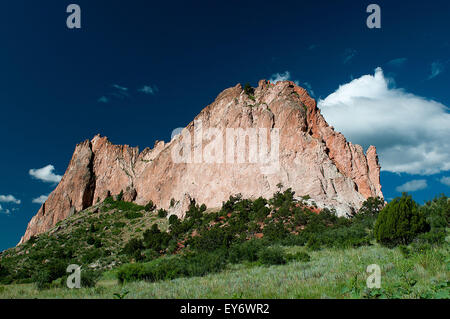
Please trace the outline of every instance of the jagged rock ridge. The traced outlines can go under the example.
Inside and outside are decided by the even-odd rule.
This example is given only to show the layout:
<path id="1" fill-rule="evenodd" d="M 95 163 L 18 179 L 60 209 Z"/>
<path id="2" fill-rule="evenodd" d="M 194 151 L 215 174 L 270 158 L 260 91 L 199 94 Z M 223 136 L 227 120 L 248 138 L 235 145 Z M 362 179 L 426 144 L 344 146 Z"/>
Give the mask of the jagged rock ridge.
<path id="1" fill-rule="evenodd" d="M 281 183 L 285 188 L 290 187 L 300 196 L 308 194 L 321 207 L 334 207 L 340 215 L 359 208 L 366 197 L 383 196 L 379 179 L 380 168 L 375 147 L 371 145 L 365 155 L 361 146 L 347 142 L 344 136 L 328 125 L 317 107 L 315 100 L 308 95 L 306 90 L 289 81 L 284 81 L 274 84 L 262 79 L 252 95 L 246 94 L 240 84 L 225 90 L 185 128 L 184 132 L 194 137 L 199 128 L 195 124 L 201 121 L 203 129 L 216 128 L 225 134 L 227 129 L 236 128 L 247 129 L 256 128 L 279 132 L 279 170 L 266 172 L 260 163 L 247 162 L 241 163 L 195 163 L 179 163 L 173 161 L 173 154 L 178 154 L 184 135 L 180 133 L 168 143 L 157 141 L 153 149 L 146 148 L 140 153 L 138 148 L 111 144 L 106 137 L 98 135 L 77 145 L 67 170 L 59 184 L 29 223 L 21 242 L 27 241 L 30 237 L 47 231 L 59 221 L 108 197 L 124 191 L 124 200 L 145 204 L 151 200 L 158 206 L 182 217 L 192 198 L 212 208 L 218 207 L 232 195 L 239 193 L 248 198 L 271 197 L 278 189 L 277 185 Z M 203 137 L 202 142 L 207 144 L 211 137 Z M 250 147 L 247 143 L 244 148 L 248 152 Z M 190 146 L 196 149 L 193 141 Z"/>

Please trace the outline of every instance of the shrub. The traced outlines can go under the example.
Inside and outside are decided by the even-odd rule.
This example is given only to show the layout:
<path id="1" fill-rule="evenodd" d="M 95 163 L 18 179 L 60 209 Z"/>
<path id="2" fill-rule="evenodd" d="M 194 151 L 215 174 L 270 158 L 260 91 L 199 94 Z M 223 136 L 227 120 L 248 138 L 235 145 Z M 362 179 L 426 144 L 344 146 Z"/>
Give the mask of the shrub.
<path id="1" fill-rule="evenodd" d="M 404 192 L 401 198 L 396 198 L 391 202 L 380 212 L 375 224 L 374 233 L 377 241 L 387 246 L 395 246 L 400 244 L 407 245 L 419 234 L 429 230 L 429 226 L 426 222 L 424 214 L 419 210 L 416 203 Z"/>
<path id="2" fill-rule="evenodd" d="M 90 232 L 93 233 L 97 232 L 99 230 L 98 226 L 94 223 L 92 223 L 90 227 Z"/>
<path id="3" fill-rule="evenodd" d="M 95 238 L 93 236 L 89 236 L 86 241 L 88 245 L 93 245 L 95 242 Z"/>
<path id="4" fill-rule="evenodd" d="M 278 265 L 285 264 L 286 262 L 285 256 L 283 251 L 282 248 L 278 247 L 268 247 L 263 249 L 258 252 L 258 261 L 263 264 L 266 265 Z"/>
<path id="5" fill-rule="evenodd" d="M 144 206 L 144 209 L 149 212 L 150 212 L 156 209 L 156 207 L 152 201 L 150 200 L 147 205 Z"/>
<path id="6" fill-rule="evenodd" d="M 105 198 L 104 203 L 107 204 L 113 204 L 114 202 L 114 198 L 111 196 L 109 196 Z"/>
<path id="7" fill-rule="evenodd" d="M 298 252 L 294 254 L 290 254 L 286 255 L 286 260 L 289 261 L 296 261 L 305 262 L 309 262 L 311 259 L 310 255 L 305 252 Z"/>
<path id="8" fill-rule="evenodd" d="M 316 236 L 311 236 L 308 240 L 306 244 L 307 248 L 313 251 L 316 251 L 321 249 L 321 244 L 319 240 Z"/>
<path id="9" fill-rule="evenodd" d="M 115 222 L 113 225 L 115 226 L 113 227 L 122 228 L 127 225 L 126 224 L 125 222 L 122 222 L 118 221 L 120 222 Z"/>
<path id="10" fill-rule="evenodd" d="M 44 265 L 39 268 L 32 276 L 32 280 L 36 285 L 38 289 L 43 289 L 48 288 L 53 281 L 59 278 L 64 276 L 66 273 L 66 268 L 67 266 L 65 262 L 61 260 L 50 260 Z"/>
<path id="11" fill-rule="evenodd" d="M 122 201 L 122 200 L 124 194 L 123 190 L 117 195 L 116 200 L 117 201 Z"/>
<path id="12" fill-rule="evenodd" d="M 151 228 L 151 229 L 146 230 L 143 235 L 143 241 L 146 248 L 152 249 L 158 252 L 166 248 L 170 239 L 170 236 L 165 232 L 161 232 L 159 229 L 157 224 L 153 224 Z"/>
<path id="13" fill-rule="evenodd" d="M 263 231 L 264 237 L 272 241 L 276 241 L 284 239 L 287 236 L 288 232 L 285 228 L 282 222 L 277 222 L 271 221 L 268 225 L 264 227 Z"/>
<path id="14" fill-rule="evenodd" d="M 142 249 L 144 249 L 143 241 L 136 238 L 132 238 L 134 239 L 129 240 L 124 247 L 123 252 L 127 255 L 131 257 L 136 257 L 141 254 Z"/>
<path id="15" fill-rule="evenodd" d="M 143 214 L 139 212 L 131 211 L 127 211 L 125 214 L 125 216 L 126 218 L 132 220 L 130 219 L 135 219 L 143 217 Z"/>
<path id="16" fill-rule="evenodd" d="M 121 284 L 128 281 L 132 281 L 141 280 L 145 278 L 145 264 L 137 263 L 133 263 L 135 264 L 126 264 L 120 267 L 117 272 L 117 278 Z"/>
<path id="17" fill-rule="evenodd" d="M 97 283 L 101 276 L 101 273 L 97 271 L 89 270 L 82 270 L 81 273 L 81 287 L 86 288 L 90 288 L 95 287 Z"/>
<path id="18" fill-rule="evenodd" d="M 89 264 L 99 259 L 102 255 L 102 251 L 99 249 L 95 248 L 91 248 L 84 252 L 85 253 L 81 255 L 81 260 L 83 264 Z"/>
<path id="19" fill-rule="evenodd" d="M 94 242 L 94 247 L 96 248 L 100 248 L 104 245 L 103 244 L 99 238 L 96 238 Z"/>
<path id="20" fill-rule="evenodd" d="M 167 217 L 168 213 L 167 211 L 163 209 L 159 209 L 158 212 L 158 216 L 159 218 L 163 218 Z"/>
<path id="21" fill-rule="evenodd" d="M 10 273 L 9 269 L 4 266 L 0 264 L 0 284 L 10 284 L 12 281 L 11 273 Z"/>
<path id="22" fill-rule="evenodd" d="M 120 267 L 117 272 L 117 277 L 120 283 L 141 280 L 146 280 L 152 282 L 162 280 L 170 280 L 181 277 L 203 276 L 209 273 L 217 272 L 223 269 L 226 265 L 225 254 L 220 251 L 212 253 L 203 253 L 193 254 L 193 253 L 181 256 L 165 257 L 156 259 L 148 263 L 142 264 L 127 264 Z"/>
<path id="23" fill-rule="evenodd" d="M 264 240 L 253 239 L 242 243 L 237 243 L 231 246 L 229 252 L 229 259 L 231 263 L 238 263 L 243 261 L 247 261 L 252 262 L 257 261 L 259 251 L 265 247 L 263 241 Z"/>
<path id="24" fill-rule="evenodd" d="M 244 90 L 245 94 L 249 95 L 247 96 L 252 96 L 253 98 L 254 93 L 254 89 L 247 81 L 244 86 Z"/>
<path id="25" fill-rule="evenodd" d="M 31 278 L 34 283 L 39 290 L 42 290 L 50 287 L 50 283 L 51 284 L 53 280 L 48 270 L 41 270 L 41 271 L 37 271 Z"/>
<path id="26" fill-rule="evenodd" d="M 177 216 L 178 215 L 170 215 L 169 220 L 169 224 L 172 225 L 177 224 L 175 223 L 179 222 L 179 220 Z"/>
<path id="27" fill-rule="evenodd" d="M 200 232 L 199 236 L 194 237 L 189 240 L 189 243 L 193 249 L 200 251 L 213 251 L 217 249 L 225 247 L 229 247 L 233 238 L 230 232 L 230 227 L 225 227 L 213 226 L 212 228 L 204 230 L 205 231 Z"/>

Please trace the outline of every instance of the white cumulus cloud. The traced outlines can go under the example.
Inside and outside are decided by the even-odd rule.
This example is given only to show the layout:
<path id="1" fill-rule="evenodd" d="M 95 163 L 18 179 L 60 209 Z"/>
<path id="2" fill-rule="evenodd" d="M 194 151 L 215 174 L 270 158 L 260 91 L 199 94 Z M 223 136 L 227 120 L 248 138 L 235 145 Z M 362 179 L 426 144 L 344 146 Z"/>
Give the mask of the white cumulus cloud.
<path id="1" fill-rule="evenodd" d="M 365 75 L 341 86 L 333 93 L 318 103 L 327 122 L 345 135 L 350 141 L 364 146 L 375 145 L 379 153 L 382 170 L 398 173 L 429 175 L 450 170 L 450 116 L 448 107 L 438 102 L 409 93 L 402 89 L 392 88 L 388 85 L 393 82 L 386 79 L 381 68 L 377 68 L 374 75 Z"/>
<path id="2" fill-rule="evenodd" d="M 58 175 L 57 175 L 53 172 L 55 168 L 54 167 L 53 165 L 48 165 L 44 167 L 39 169 L 31 169 L 29 170 L 29 174 L 33 177 L 44 182 L 54 183 L 58 183 L 62 178 L 62 176 Z"/>
<path id="3" fill-rule="evenodd" d="M 399 192 L 412 192 L 420 190 L 427 188 L 427 182 L 425 179 L 422 179 L 418 180 L 412 180 L 405 183 L 397 187 L 396 186 L 396 191 Z"/>
<path id="4" fill-rule="evenodd" d="M 17 199 L 12 195 L 0 195 L 0 202 L 4 203 L 8 203 L 21 204 L 21 201 Z"/>
<path id="5" fill-rule="evenodd" d="M 45 203 L 45 202 L 48 198 L 48 196 L 46 195 L 42 195 L 38 197 L 33 199 L 32 202 L 32 203 L 41 204 Z"/>

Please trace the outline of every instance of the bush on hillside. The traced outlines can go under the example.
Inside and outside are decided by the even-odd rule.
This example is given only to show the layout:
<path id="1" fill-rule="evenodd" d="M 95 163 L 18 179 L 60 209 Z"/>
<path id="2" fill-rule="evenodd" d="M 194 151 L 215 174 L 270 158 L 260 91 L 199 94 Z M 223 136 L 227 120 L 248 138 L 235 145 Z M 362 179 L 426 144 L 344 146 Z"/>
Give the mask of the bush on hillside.
<path id="1" fill-rule="evenodd" d="M 144 206 L 145 211 L 150 212 L 154 211 L 156 209 L 156 205 L 154 205 L 153 201 L 150 200 L 147 205 Z"/>
<path id="2" fill-rule="evenodd" d="M 298 252 L 294 254 L 287 254 L 286 256 L 286 260 L 289 261 L 310 262 L 311 258 L 309 254 L 305 252 Z"/>
<path id="3" fill-rule="evenodd" d="M 278 265 L 285 264 L 286 260 L 285 255 L 282 248 L 280 247 L 268 247 L 263 249 L 258 252 L 258 260 L 261 264 L 266 265 Z"/>
<path id="4" fill-rule="evenodd" d="M 231 246 L 229 252 L 229 259 L 231 263 L 239 263 L 243 261 L 254 262 L 258 260 L 258 254 L 265 246 L 265 241 L 257 239 L 251 239 L 253 240 L 246 241 L 242 243 L 237 243 Z"/>
<path id="5" fill-rule="evenodd" d="M 253 96 L 254 94 L 254 89 L 247 81 L 244 86 L 244 90 L 245 94 L 247 94 L 249 96 Z"/>
<path id="6" fill-rule="evenodd" d="M 174 225 L 178 223 L 179 223 L 179 219 L 178 219 L 177 215 L 173 215 L 175 214 L 171 215 L 170 214 L 169 221 L 169 225 Z"/>
<path id="7" fill-rule="evenodd" d="M 82 270 L 81 275 L 81 287 L 84 288 L 90 288 L 95 287 L 101 276 L 101 273 L 97 271 L 91 270 Z"/>
<path id="8" fill-rule="evenodd" d="M 168 212 L 167 211 L 163 209 L 159 209 L 158 212 L 158 217 L 161 218 L 165 218 L 168 214 Z"/>
<path id="9" fill-rule="evenodd" d="M 144 245 L 141 239 L 133 238 L 127 242 L 123 250 L 124 253 L 130 257 L 134 258 L 137 260 L 141 259 L 138 257 L 142 254 L 141 253 L 144 248 Z"/>
<path id="10" fill-rule="evenodd" d="M 10 284 L 12 281 L 12 277 L 10 271 L 4 266 L 0 264 L 0 284 Z"/>
<path id="11" fill-rule="evenodd" d="M 225 248 L 229 247 L 233 239 L 230 227 L 222 227 L 214 226 L 209 229 L 200 232 L 199 236 L 196 236 L 190 239 L 188 243 L 194 250 L 201 251 L 212 251 L 216 250 L 220 248 Z"/>
<path id="12" fill-rule="evenodd" d="M 66 270 L 67 266 L 65 262 L 61 260 L 49 260 L 34 273 L 32 277 L 32 280 L 36 285 L 38 289 L 43 289 L 48 288 L 53 281 L 64 276 L 66 274 Z"/>
<path id="13" fill-rule="evenodd" d="M 218 251 L 213 253 L 201 253 L 182 255 L 170 257 L 165 257 L 156 259 L 148 263 L 127 264 L 122 266 L 118 269 L 117 276 L 120 283 L 140 280 L 144 280 L 152 282 L 163 280 L 170 280 L 181 277 L 186 277 L 203 276 L 207 274 L 217 272 L 223 270 L 226 265 L 225 253 L 222 251 Z"/>
<path id="14" fill-rule="evenodd" d="M 143 242 L 146 248 L 154 250 L 154 251 L 158 252 L 167 248 L 168 242 L 171 240 L 170 235 L 165 232 L 161 232 L 159 229 L 157 224 L 153 224 L 151 228 L 145 231 L 143 235 Z"/>

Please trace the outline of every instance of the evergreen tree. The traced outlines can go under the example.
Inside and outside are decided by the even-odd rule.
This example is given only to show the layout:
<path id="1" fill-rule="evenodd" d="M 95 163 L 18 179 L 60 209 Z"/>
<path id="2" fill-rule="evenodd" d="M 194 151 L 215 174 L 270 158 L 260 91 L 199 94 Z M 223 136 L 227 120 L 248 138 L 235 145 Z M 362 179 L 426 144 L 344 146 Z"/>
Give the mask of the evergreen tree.
<path id="1" fill-rule="evenodd" d="M 400 198 L 396 198 L 385 207 L 379 214 L 375 224 L 374 232 L 377 242 L 387 246 L 393 246 L 401 244 L 409 244 L 418 234 L 429 230 L 429 226 L 423 213 L 419 209 L 415 201 L 404 192 Z"/>

